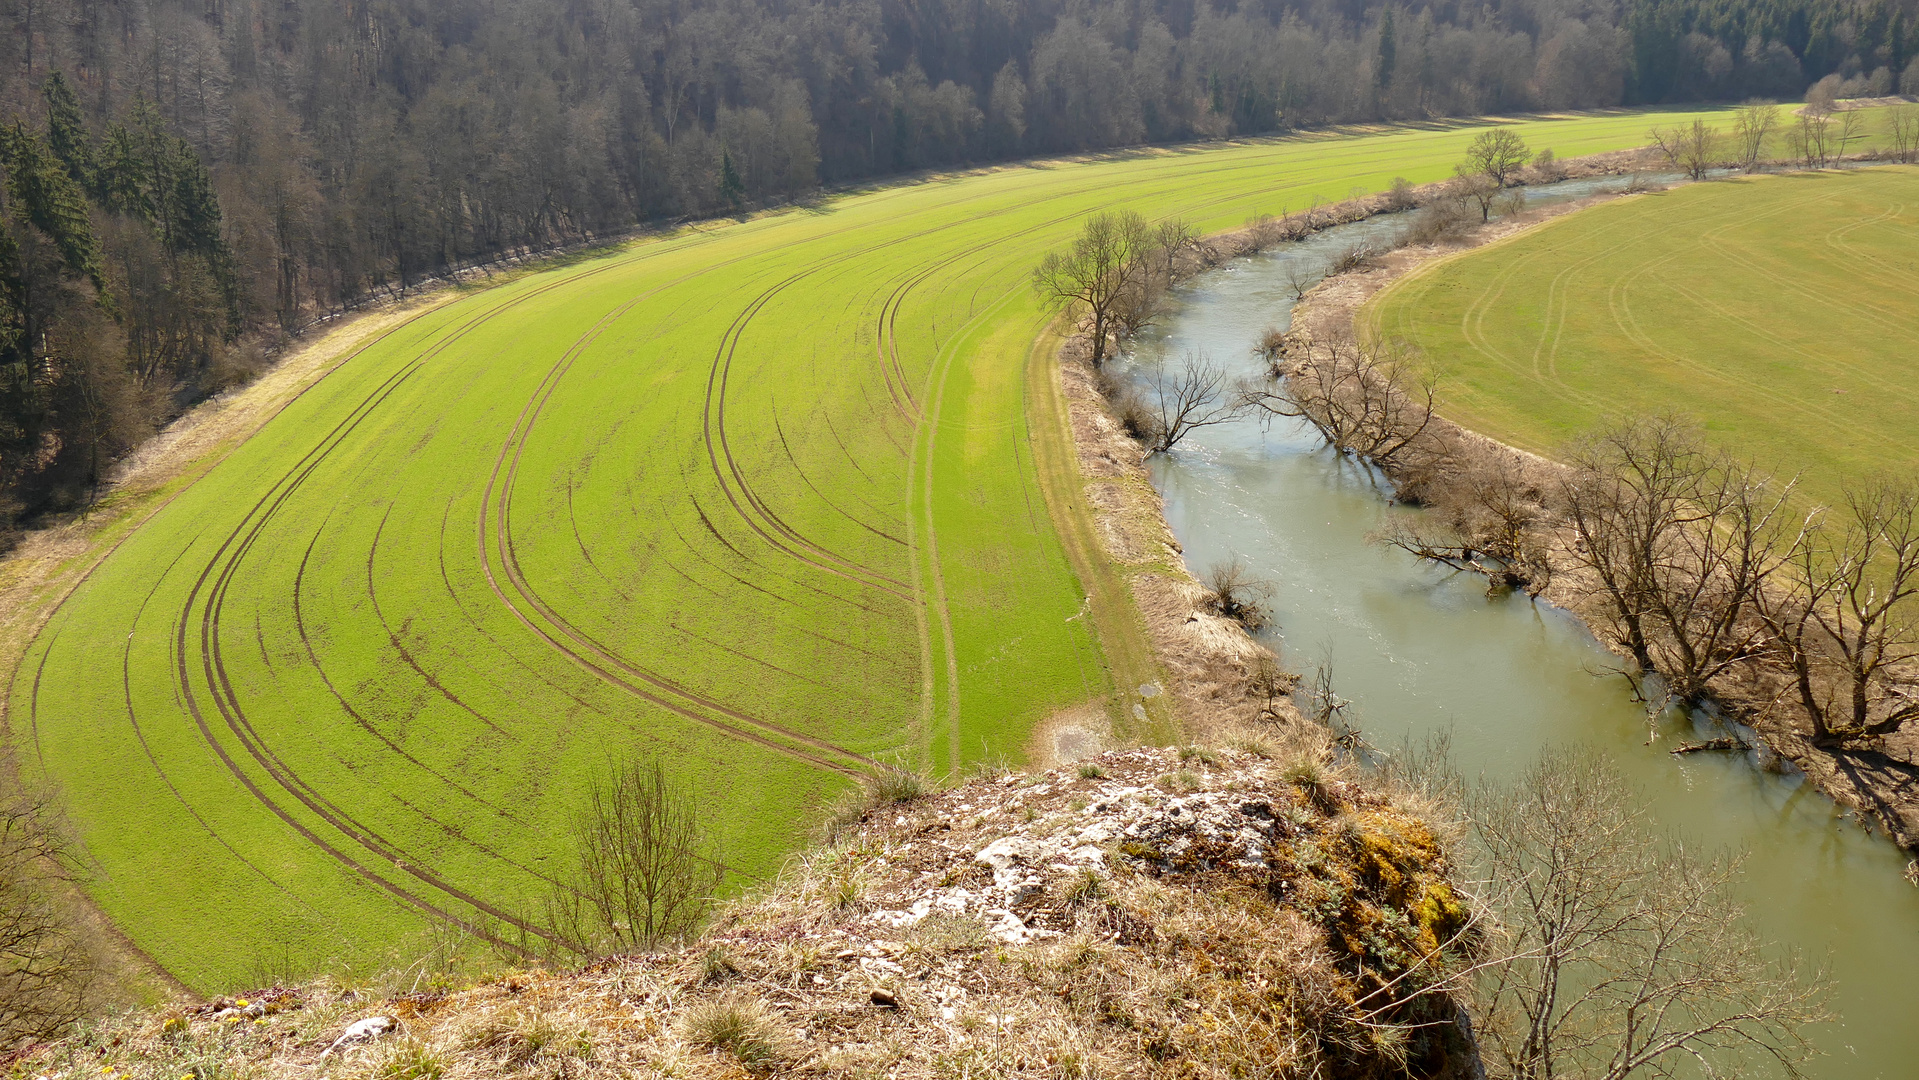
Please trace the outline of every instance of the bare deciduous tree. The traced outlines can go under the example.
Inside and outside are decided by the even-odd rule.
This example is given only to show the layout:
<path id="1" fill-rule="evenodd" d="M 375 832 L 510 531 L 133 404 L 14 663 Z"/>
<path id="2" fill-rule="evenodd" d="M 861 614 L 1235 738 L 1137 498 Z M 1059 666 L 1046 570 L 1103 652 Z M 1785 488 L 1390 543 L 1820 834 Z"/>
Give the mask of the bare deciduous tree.
<path id="1" fill-rule="evenodd" d="M 1751 101 L 1739 107 L 1735 112 L 1733 139 L 1737 150 L 1739 167 L 1748 172 L 1756 171 L 1764 159 L 1764 148 L 1778 127 L 1778 108 L 1773 102 Z"/>
<path id="2" fill-rule="evenodd" d="M 1179 277 L 1180 261 L 1196 238 L 1193 228 L 1176 217 L 1152 227 L 1146 243 L 1137 256 L 1139 265 L 1125 275 L 1126 281 L 1113 306 L 1112 320 L 1118 334 L 1123 337 L 1133 336 L 1156 321 L 1165 309 L 1166 297 Z"/>
<path id="3" fill-rule="evenodd" d="M 1333 448 L 1387 469 L 1399 465 L 1421 447 L 1434 422 L 1435 380 L 1416 365 L 1404 349 L 1392 344 L 1365 346 L 1349 341 L 1301 340 L 1288 351 L 1295 361 L 1282 378 L 1241 382 L 1239 392 L 1241 403 L 1266 415 L 1304 418 Z"/>
<path id="4" fill-rule="evenodd" d="M 595 786 L 573 829 L 579 859 L 576 879 L 552 893 L 548 910 L 555 930 L 578 952 L 591 956 L 649 951 L 692 935 L 704 919 L 725 872 L 716 847 L 707 841 L 694 798 L 671 782 L 660 759 L 626 762 Z"/>
<path id="5" fill-rule="evenodd" d="M 1717 162 L 1721 136 L 1717 128 L 1707 125 L 1703 120 L 1695 119 L 1690 126 L 1667 128 L 1655 127 L 1648 133 L 1654 145 L 1673 168 L 1683 171 L 1693 181 L 1701 180 Z"/>
<path id="6" fill-rule="evenodd" d="M 1243 414 L 1247 407 L 1233 389 L 1223 368 L 1209 360 L 1203 353 L 1187 352 L 1178 367 L 1170 369 L 1162 362 L 1156 365 L 1152 380 L 1154 394 L 1152 429 L 1147 440 L 1149 453 L 1168 452 L 1195 430 L 1227 422 Z"/>
<path id="7" fill-rule="evenodd" d="M 1864 136 L 1863 115 L 1856 110 L 1848 109 L 1838 114 L 1838 130 L 1833 139 L 1835 160 L 1843 162 L 1849 146 Z"/>
<path id="8" fill-rule="evenodd" d="M 52 900 L 52 890 L 71 866 L 65 844 L 46 827 L 50 808 L 43 800 L 17 798 L 0 805 L 0 1048 L 10 1048 L 23 1040 L 50 1038 L 86 1013 L 93 972 L 91 958 Z"/>
<path id="9" fill-rule="evenodd" d="M 1892 154 L 1895 160 L 1905 163 L 1919 162 L 1919 105 L 1900 105 L 1887 110 L 1887 122 Z"/>
<path id="10" fill-rule="evenodd" d="M 1800 114 L 1796 124 L 1789 128 L 1787 137 L 1790 151 L 1807 168 L 1823 168 L 1833 155 L 1831 150 L 1833 135 L 1829 115 L 1816 110 L 1809 104 Z"/>
<path id="11" fill-rule="evenodd" d="M 1810 527 L 1790 552 L 1790 570 L 1764 599 L 1762 609 L 1774 647 L 1787 668 L 1799 703 L 1810 719 L 1815 742 L 1886 734 L 1919 717 L 1919 683 L 1910 666 L 1919 661 L 1919 536 L 1919 484 L 1909 480 L 1879 480 L 1846 492 L 1849 519 L 1835 539 L 1829 528 Z"/>
<path id="12" fill-rule="evenodd" d="M 1738 663 L 1757 655 L 1765 643 L 1753 607 L 1777 564 L 1785 505 L 1794 483 L 1779 484 L 1745 464 L 1705 449 L 1689 426 L 1667 417 L 1617 423 L 1571 449 L 1572 474 L 1564 486 L 1564 497 L 1577 538 L 1576 556 L 1595 577 L 1612 633 L 1643 671 L 1658 671 L 1671 698 L 1691 702 L 1704 694 L 1710 682 Z"/>
<path id="13" fill-rule="evenodd" d="M 1516 454 L 1488 451 L 1455 463 L 1444 483 L 1432 487 L 1427 496 L 1428 511 L 1418 517 L 1398 516 L 1374 538 L 1422 559 L 1485 576 L 1491 589 L 1522 588 L 1535 596 L 1551 583 L 1551 563 L 1546 550 L 1546 537 L 1539 525 L 1549 517 L 1543 494 Z"/>
<path id="14" fill-rule="evenodd" d="M 1140 278 L 1148 272 L 1148 258 L 1154 246 L 1154 232 L 1140 215 L 1132 211 L 1100 212 L 1087 218 L 1079 235 L 1065 252 L 1050 252 L 1033 272 L 1033 286 L 1045 302 L 1070 314 L 1082 311 L 1091 319 L 1092 364 L 1099 368 L 1107 355 L 1107 337 L 1114 331 L 1116 310 L 1125 302 L 1128 292 L 1141 288 Z"/>
<path id="15" fill-rule="evenodd" d="M 1479 1023 L 1482 1044 L 1509 1076 L 1534 1080 L 1574 1074 L 1616 1080 L 1635 1075 L 1668 1075 L 1676 1061 L 1706 1059 L 1738 1076 L 1742 1062 L 1775 1061 L 1790 1070 L 1813 1053 L 1807 1028 L 1829 1019 L 1825 974 L 1804 972 L 1796 957 L 1766 950 L 1728 891 L 1739 869 L 1737 859 L 1704 859 L 1649 827 L 1640 797 L 1613 768 L 1590 752 L 1549 752 L 1510 790 L 1482 785 L 1468 795 L 1467 808 L 1491 903 L 1502 919 L 1504 961 L 1487 968 L 1479 981 L 1484 1003 Z"/>

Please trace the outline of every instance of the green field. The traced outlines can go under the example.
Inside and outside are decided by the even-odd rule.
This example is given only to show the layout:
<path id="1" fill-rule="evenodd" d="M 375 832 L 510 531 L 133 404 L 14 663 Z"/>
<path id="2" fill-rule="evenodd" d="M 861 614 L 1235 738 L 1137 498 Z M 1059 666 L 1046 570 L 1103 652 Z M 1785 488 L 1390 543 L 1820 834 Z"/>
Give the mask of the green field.
<path id="1" fill-rule="evenodd" d="M 1919 466 L 1919 167 L 1887 166 L 1855 171 L 1802 173 L 1718 181 L 1613 201 L 1560 218 L 1498 244 L 1429 264 L 1378 295 L 1363 318 L 1374 332 L 1416 343 L 1440 374 L 1444 414 L 1467 427 L 1548 456 L 1568 439 L 1616 414 L 1673 412 L 1694 417 L 1721 446 L 1786 475 L 1803 474 L 1803 490 L 1815 500 L 1832 501 L 1848 478 Z"/>
<path id="2" fill-rule="evenodd" d="M 1059 708 L 1105 697 L 1115 716 L 1133 715 L 1107 657 L 1140 654 L 1127 620 L 1084 618 L 1085 530 L 1056 531 L 1045 493 L 1075 486 L 1045 368 L 1027 366 L 1047 317 L 1027 287 L 1028 268 L 1093 210 L 1119 205 L 1218 231 L 1260 214 L 1446 175 L 1476 128 L 1439 125 L 1374 132 L 1333 133 L 1012 167 L 901 184 L 733 223 L 700 226 L 491 288 L 418 316 L 351 357 L 129 537 L 56 612 L 12 676 L 7 733 L 28 776 L 58 785 L 93 866 L 91 894 L 134 943 L 190 987 L 244 984 L 260 970 L 405 963 L 439 924 L 539 935 L 539 903 L 570 857 L 564 827 L 586 780 L 618 756 L 659 751 L 699 794 L 739 882 L 771 873 L 817 807 L 883 761 L 942 773 L 986 757 L 1020 759 L 1035 723 Z M 1639 144 L 1649 118 L 1623 113 L 1521 122 L 1526 140 L 1565 157 Z"/>

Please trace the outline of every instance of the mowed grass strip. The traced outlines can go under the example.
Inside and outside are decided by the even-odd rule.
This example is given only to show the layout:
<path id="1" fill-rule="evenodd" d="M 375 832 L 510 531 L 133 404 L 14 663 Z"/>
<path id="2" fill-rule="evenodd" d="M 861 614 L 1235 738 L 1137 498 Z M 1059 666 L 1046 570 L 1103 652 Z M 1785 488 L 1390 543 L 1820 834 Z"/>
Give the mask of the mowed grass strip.
<path id="1" fill-rule="evenodd" d="M 1444 177 L 1478 129 L 1438 125 L 1154 151 L 926 179 L 736 223 L 704 225 L 490 289 L 423 314 L 344 362 L 125 541 L 57 611 L 13 675 L 6 719 L 12 748 L 30 776 L 60 788 L 93 867 L 91 894 L 136 944 L 191 987 L 225 989 L 273 972 L 412 962 L 438 926 L 513 946 L 542 938 L 542 898 L 564 879 L 585 782 L 625 755 L 657 752 L 699 797 L 737 884 L 772 873 L 820 805 L 882 762 L 946 773 L 985 758 L 1019 759 L 1038 720 L 1091 698 L 1132 710 L 1116 689 L 1038 479 L 1034 440 L 1048 438 L 1051 487 L 1061 487 L 1057 403 L 1027 415 L 1030 344 L 1049 321 L 1026 285 L 1029 267 L 1092 211 L 1113 206 L 1187 217 L 1205 232 L 1365 190 Z M 1528 142 L 1567 156 L 1637 145 L 1649 117 L 1627 113 L 1518 122 Z"/>
<path id="2" fill-rule="evenodd" d="M 1439 373 L 1444 414 L 1474 430 L 1547 455 L 1611 415 L 1677 413 L 1694 417 L 1718 445 L 1786 475 L 1801 474 L 1806 498 L 1831 503 L 1847 481 L 1879 471 L 1911 473 L 1919 462 L 1919 167 L 1886 166 L 1841 172 L 1798 173 L 1718 181 L 1600 204 L 1473 252 L 1430 264 L 1376 296 L 1363 318 L 1373 332 L 1415 343 Z"/>

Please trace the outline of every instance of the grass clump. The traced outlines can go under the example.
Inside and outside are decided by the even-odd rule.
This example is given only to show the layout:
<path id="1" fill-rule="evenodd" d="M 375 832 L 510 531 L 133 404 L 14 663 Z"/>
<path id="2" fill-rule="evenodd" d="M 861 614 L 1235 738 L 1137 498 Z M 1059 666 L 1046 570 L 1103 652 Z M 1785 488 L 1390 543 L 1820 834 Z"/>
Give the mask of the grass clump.
<path id="1" fill-rule="evenodd" d="M 409 1036 L 401 1038 L 378 1053 L 364 1074 L 365 1080 L 440 1080 L 447 1072 L 446 1057 L 424 1040 Z"/>
<path id="2" fill-rule="evenodd" d="M 1087 763 L 1079 766 L 1077 772 L 1078 778 L 1084 780 L 1092 780 L 1104 778 L 1107 774 L 1105 770 L 1097 764 Z"/>
<path id="3" fill-rule="evenodd" d="M 776 1068 L 787 1056 L 785 1035 L 763 1003 L 756 998 L 736 993 L 721 996 L 693 1006 L 688 1010 L 682 1023 L 682 1032 L 687 1041 L 697 1046 L 732 1057 L 750 1073 L 763 1074 Z"/>

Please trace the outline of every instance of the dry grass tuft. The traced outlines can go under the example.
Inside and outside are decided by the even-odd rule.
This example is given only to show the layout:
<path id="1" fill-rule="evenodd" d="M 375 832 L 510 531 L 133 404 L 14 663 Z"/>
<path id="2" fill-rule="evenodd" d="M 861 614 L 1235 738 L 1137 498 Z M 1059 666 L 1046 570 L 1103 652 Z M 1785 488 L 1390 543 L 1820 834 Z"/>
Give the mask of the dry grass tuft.
<path id="1" fill-rule="evenodd" d="M 787 1035 L 760 999 L 740 993 L 730 993 L 694 1006 L 688 1010 L 682 1023 L 682 1034 L 693 1045 L 730 1055 L 751 1073 L 766 1073 L 788 1059 Z"/>

